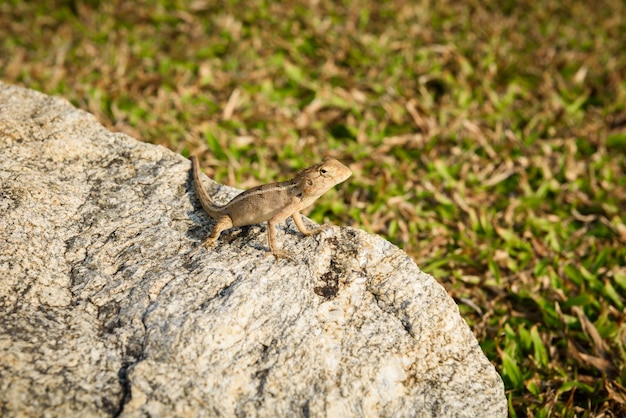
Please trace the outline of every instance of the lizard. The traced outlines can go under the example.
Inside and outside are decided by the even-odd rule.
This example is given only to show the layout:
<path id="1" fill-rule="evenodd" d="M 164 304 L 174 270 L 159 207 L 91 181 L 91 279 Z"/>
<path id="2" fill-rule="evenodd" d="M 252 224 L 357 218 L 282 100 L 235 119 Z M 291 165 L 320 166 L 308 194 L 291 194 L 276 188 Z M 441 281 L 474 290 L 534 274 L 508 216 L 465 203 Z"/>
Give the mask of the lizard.
<path id="1" fill-rule="evenodd" d="M 204 210 L 209 216 L 217 221 L 208 238 L 191 253 L 202 247 L 208 248 L 216 242 L 222 231 L 232 228 L 261 223 L 267 221 L 269 251 L 275 256 L 276 260 L 280 258 L 292 258 L 278 248 L 276 236 L 276 225 L 291 216 L 298 230 L 306 236 L 317 234 L 326 228 L 323 226 L 310 230 L 304 225 L 300 211 L 310 206 L 323 194 L 335 186 L 345 181 L 352 175 L 352 171 L 336 159 L 328 158 L 321 162 L 298 172 L 293 179 L 287 181 L 265 184 L 247 190 L 236 196 L 226 204 L 222 206 L 217 206 L 208 195 L 200 180 L 200 169 L 198 160 L 196 156 L 191 156 L 193 175 L 193 180 L 197 196 Z"/>

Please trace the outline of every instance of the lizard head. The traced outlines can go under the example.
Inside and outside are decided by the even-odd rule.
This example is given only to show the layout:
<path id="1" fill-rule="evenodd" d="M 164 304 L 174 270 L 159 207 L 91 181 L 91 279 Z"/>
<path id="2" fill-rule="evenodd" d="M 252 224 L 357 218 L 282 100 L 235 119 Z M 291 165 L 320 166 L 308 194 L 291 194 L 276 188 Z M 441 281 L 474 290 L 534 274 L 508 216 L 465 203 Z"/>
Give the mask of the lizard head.
<path id="1" fill-rule="evenodd" d="M 337 160 L 332 158 L 328 158 L 323 161 L 300 172 L 297 177 L 303 193 L 307 196 L 317 198 L 336 185 L 343 182 L 352 175 L 352 171 L 346 166 L 341 163 Z"/>

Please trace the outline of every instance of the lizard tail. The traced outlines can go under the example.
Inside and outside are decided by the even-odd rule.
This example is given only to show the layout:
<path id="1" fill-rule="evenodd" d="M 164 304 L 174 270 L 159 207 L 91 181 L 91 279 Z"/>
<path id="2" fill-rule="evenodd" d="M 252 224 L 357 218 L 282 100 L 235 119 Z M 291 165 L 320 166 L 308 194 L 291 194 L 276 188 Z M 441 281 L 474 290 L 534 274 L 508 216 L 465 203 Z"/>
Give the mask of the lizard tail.
<path id="1" fill-rule="evenodd" d="M 203 187 L 200 178 L 200 169 L 199 162 L 196 156 L 191 156 L 192 167 L 193 175 L 193 180 L 196 193 L 199 200 L 203 208 L 212 218 L 217 219 L 222 215 L 219 211 L 219 207 L 215 205 L 211 198 Z"/>

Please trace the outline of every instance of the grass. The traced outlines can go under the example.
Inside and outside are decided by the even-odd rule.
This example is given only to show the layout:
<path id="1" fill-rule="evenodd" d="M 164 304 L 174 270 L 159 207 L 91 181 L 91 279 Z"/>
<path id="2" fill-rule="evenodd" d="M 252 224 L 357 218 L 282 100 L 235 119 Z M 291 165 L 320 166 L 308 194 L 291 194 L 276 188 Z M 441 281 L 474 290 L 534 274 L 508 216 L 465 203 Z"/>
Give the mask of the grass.
<path id="1" fill-rule="evenodd" d="M 91 1 L 11 1 L 0 4 L 0 79 L 68 98 L 77 106 L 95 114 L 105 126 L 185 154 L 200 153 L 209 173 L 219 181 L 244 188 L 282 178 L 328 154 L 351 164 L 355 174 L 348 183 L 322 199 L 311 214 L 314 219 L 359 227 L 384 236 L 406 250 L 426 272 L 433 274 L 454 298 L 485 351 L 505 380 L 511 416 L 618 416 L 626 414 L 626 91 L 626 4 L 620 0 L 583 1 L 451 2 L 297 0 L 288 6 L 268 1 L 115 1 L 107 4 Z"/>

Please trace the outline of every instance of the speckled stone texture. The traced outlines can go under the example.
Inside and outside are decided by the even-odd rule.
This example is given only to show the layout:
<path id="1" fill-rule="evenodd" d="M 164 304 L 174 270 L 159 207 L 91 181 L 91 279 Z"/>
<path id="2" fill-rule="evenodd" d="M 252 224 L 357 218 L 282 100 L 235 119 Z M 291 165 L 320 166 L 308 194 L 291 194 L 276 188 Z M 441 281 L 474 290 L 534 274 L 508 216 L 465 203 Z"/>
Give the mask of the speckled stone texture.
<path id="1" fill-rule="evenodd" d="M 224 232 L 216 247 L 187 255 L 208 233 L 213 222 L 203 213 L 193 191 L 188 160 L 161 147 L 138 142 L 128 136 L 107 131 L 90 115 L 74 108 L 66 101 L 0 82 L 0 416 L 229 417 L 241 416 L 366 417 L 505 417 L 508 411 L 502 380 L 483 353 L 452 300 L 434 278 L 422 272 L 407 255 L 383 239 L 352 228 L 333 227 L 314 237 L 303 237 L 290 221 L 278 229 L 281 247 L 297 255 L 295 261 L 275 261 L 268 253 L 265 224 Z M 224 203 L 238 191 L 204 180 L 215 201 Z"/>

